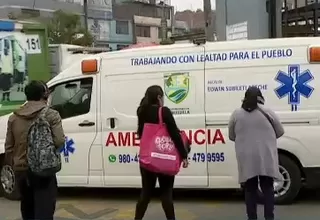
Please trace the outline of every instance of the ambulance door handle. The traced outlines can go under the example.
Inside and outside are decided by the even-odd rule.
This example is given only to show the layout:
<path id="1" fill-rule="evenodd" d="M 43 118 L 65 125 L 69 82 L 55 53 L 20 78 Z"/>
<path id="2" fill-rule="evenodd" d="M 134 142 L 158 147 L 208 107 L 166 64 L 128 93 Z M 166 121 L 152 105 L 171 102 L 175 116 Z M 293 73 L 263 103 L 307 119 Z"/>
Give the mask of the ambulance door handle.
<path id="1" fill-rule="evenodd" d="M 111 118 L 109 119 L 110 121 L 110 128 L 113 129 L 115 128 L 115 118 Z"/>
<path id="2" fill-rule="evenodd" d="M 84 127 L 93 126 L 96 124 L 93 122 L 91 122 L 87 120 L 84 121 L 78 124 L 80 127 Z"/>

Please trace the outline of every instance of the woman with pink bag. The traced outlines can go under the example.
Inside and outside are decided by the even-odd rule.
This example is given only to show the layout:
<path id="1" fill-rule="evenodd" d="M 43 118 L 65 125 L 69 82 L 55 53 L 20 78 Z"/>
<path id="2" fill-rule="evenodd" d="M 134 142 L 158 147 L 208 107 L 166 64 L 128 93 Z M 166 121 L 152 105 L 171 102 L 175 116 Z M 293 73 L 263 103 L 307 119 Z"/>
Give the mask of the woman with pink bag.
<path id="1" fill-rule="evenodd" d="M 160 125 L 161 122 L 165 124 L 166 130 L 174 145 L 178 155 L 182 161 L 183 167 L 188 168 L 188 153 L 174 118 L 169 108 L 163 106 L 163 98 L 164 92 L 160 86 L 155 85 L 149 87 L 146 91 L 144 98 L 143 98 L 137 111 L 138 121 L 138 128 L 137 132 L 142 143 L 144 139 L 151 139 L 144 136 L 148 135 L 146 129 L 151 125 Z M 175 176 L 173 175 L 168 175 L 161 172 L 156 172 L 146 168 L 145 163 L 142 156 L 142 152 L 148 152 L 148 149 L 141 149 L 142 148 L 149 148 L 141 143 L 140 145 L 140 168 L 142 183 L 142 189 L 141 194 L 136 206 L 135 216 L 135 220 L 142 220 L 145 214 L 153 192 L 155 190 L 156 182 L 158 179 L 161 192 L 161 196 L 162 206 L 167 220 L 176 220 L 172 196 Z"/>

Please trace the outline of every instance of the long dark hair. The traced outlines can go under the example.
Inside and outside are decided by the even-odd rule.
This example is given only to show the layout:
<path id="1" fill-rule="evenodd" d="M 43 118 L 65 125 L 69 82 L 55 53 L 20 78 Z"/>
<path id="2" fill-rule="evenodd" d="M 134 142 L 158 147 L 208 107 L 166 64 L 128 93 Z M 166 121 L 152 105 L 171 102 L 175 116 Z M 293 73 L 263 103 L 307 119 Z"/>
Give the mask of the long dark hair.
<path id="1" fill-rule="evenodd" d="M 242 104 L 242 108 L 248 112 L 252 112 L 254 110 L 258 107 L 258 104 L 264 104 L 264 98 L 262 95 L 261 90 L 257 87 L 251 86 L 253 87 L 249 87 L 245 93 L 245 96 Z"/>
<path id="2" fill-rule="evenodd" d="M 159 95 L 161 98 L 164 94 L 164 93 L 161 87 L 157 85 L 153 85 L 153 86 L 148 87 L 145 93 L 145 96 L 141 99 L 140 104 L 137 110 L 137 116 L 140 117 L 141 117 L 148 108 L 150 106 L 159 104 Z"/>

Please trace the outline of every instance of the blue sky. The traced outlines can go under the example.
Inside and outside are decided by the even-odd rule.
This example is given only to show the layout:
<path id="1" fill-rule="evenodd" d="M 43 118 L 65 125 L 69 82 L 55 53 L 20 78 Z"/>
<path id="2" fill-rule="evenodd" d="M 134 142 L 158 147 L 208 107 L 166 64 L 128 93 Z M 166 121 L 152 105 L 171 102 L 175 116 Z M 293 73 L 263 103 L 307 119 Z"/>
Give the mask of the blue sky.
<path id="1" fill-rule="evenodd" d="M 197 10 L 199 8 L 203 9 L 203 0 L 171 0 L 171 4 L 173 6 L 177 9 L 175 10 L 179 10 L 179 11 L 188 9 Z M 213 9 L 215 8 L 215 0 L 211 0 L 211 4 Z M 168 0 L 169 1 L 170 3 L 170 0 Z"/>

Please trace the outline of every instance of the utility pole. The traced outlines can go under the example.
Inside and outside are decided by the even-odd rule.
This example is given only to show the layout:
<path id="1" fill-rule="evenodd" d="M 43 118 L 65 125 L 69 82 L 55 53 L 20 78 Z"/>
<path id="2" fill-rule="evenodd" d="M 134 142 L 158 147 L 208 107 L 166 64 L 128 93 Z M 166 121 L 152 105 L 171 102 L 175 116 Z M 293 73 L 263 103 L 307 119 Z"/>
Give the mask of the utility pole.
<path id="1" fill-rule="evenodd" d="M 171 4 L 170 2 L 170 6 L 171 8 L 170 13 L 171 27 L 171 36 L 175 34 L 175 11 L 174 6 L 171 5 Z"/>
<path id="2" fill-rule="evenodd" d="M 211 0 L 203 0 L 204 14 L 205 24 L 206 40 L 210 42 L 214 41 L 214 25 L 212 15 Z"/>
<path id="3" fill-rule="evenodd" d="M 88 31 L 88 0 L 84 0 L 84 3 L 83 8 L 84 12 L 85 26 L 85 30 Z"/>
<path id="4" fill-rule="evenodd" d="M 161 41 L 165 41 L 167 38 L 167 25 L 166 10 L 167 9 L 166 5 L 164 1 L 161 1 L 160 4 L 162 8 L 161 24 Z"/>
<path id="5" fill-rule="evenodd" d="M 269 38 L 277 38 L 282 37 L 282 7 L 283 1 L 275 0 L 267 0 L 267 10 L 268 14 L 269 32 Z M 286 19 L 287 21 L 287 9 L 285 9 L 286 11 L 285 10 Z M 285 6 L 287 5 L 287 0 L 284 0 Z M 294 1 L 297 3 L 297 0 Z"/>
<path id="6" fill-rule="evenodd" d="M 268 8 L 268 13 L 269 31 L 269 38 L 276 38 L 277 36 L 277 18 L 276 20 L 277 15 L 276 0 L 268 0 L 267 3 Z"/>

